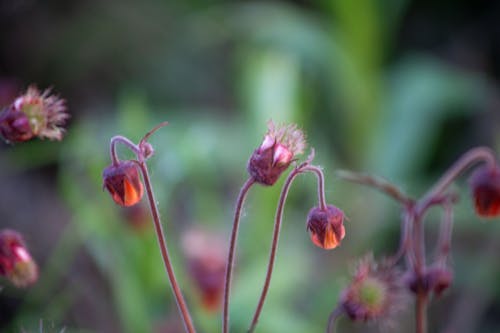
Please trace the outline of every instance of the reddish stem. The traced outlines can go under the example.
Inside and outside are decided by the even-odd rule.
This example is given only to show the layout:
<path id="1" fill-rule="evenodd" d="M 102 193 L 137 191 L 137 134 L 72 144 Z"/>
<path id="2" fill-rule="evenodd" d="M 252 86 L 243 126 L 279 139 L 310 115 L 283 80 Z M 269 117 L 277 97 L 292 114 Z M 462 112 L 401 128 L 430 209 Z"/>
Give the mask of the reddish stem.
<path id="1" fill-rule="evenodd" d="M 427 305 L 428 297 L 426 292 L 421 290 L 419 290 L 417 295 L 416 304 L 416 333 L 426 333 L 427 331 Z"/>
<path id="2" fill-rule="evenodd" d="M 223 313 L 223 333 L 229 333 L 229 303 L 231 283 L 233 266 L 234 266 L 234 257 L 241 213 L 242 207 L 246 196 L 248 192 L 251 187 L 255 182 L 254 178 L 249 178 L 244 184 L 239 193 L 237 200 L 231 236 L 226 269 L 225 282 L 224 296 Z"/>
<path id="3" fill-rule="evenodd" d="M 148 169 L 145 162 L 139 163 L 142 173 L 149 202 L 154 225 L 160 250 L 164 264 L 175 298 L 177 305 L 183 321 L 186 332 L 190 333 L 194 333 L 196 332 L 187 306 L 176 279 L 167 248 L 166 241 L 157 206 L 150 180 Z"/>
<path id="4" fill-rule="evenodd" d="M 123 144 L 133 151 L 136 156 L 137 156 L 138 160 L 142 160 L 142 154 L 140 148 L 135 144 L 127 138 L 120 135 L 111 138 L 110 147 L 110 154 L 113 165 L 117 165 L 119 161 L 119 160 L 116 149 L 116 145 L 117 143 L 121 143 Z"/>
<path id="5" fill-rule="evenodd" d="M 264 285 L 248 332 L 250 333 L 254 331 L 258 322 L 267 294 L 269 289 L 274 266 L 279 239 L 285 202 L 292 183 L 296 176 L 305 172 L 311 172 L 316 174 L 318 181 L 318 198 L 321 209 L 326 210 L 327 206 L 325 199 L 324 186 L 324 176 L 321 168 L 306 163 L 301 165 L 290 172 L 283 186 L 280 197 L 275 217 L 275 223 L 267 270 Z"/>

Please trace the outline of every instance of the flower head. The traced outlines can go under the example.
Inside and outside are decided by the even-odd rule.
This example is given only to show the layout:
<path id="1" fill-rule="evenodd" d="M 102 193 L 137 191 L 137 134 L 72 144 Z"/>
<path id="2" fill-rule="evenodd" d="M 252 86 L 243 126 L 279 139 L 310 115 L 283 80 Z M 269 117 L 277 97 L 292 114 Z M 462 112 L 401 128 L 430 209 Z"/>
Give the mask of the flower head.
<path id="1" fill-rule="evenodd" d="M 26 287 L 36 282 L 38 275 L 38 267 L 28 251 L 20 234 L 15 231 L 6 229 L 0 231 L 0 275 L 6 276 L 16 287 Z"/>
<path id="2" fill-rule="evenodd" d="M 36 87 L 30 86 L 24 94 L 15 99 L 13 103 L 4 110 L 0 115 L 0 133 L 7 142 L 23 142 L 31 139 L 35 137 L 46 138 L 53 140 L 61 140 L 64 132 L 63 126 L 69 116 L 66 111 L 65 101 L 53 95 L 50 95 L 50 90 L 46 90 L 41 93 Z"/>
<path id="3" fill-rule="evenodd" d="M 268 126 L 268 130 L 260 147 L 255 150 L 250 158 L 247 168 L 249 173 L 254 179 L 258 183 L 269 186 L 274 184 L 282 173 L 287 169 L 290 164 L 297 155 L 302 153 L 305 147 L 305 138 L 303 132 L 294 124 L 286 126 L 275 126 L 273 122 L 269 121 Z"/>
<path id="4" fill-rule="evenodd" d="M 141 199 L 144 192 L 142 184 L 138 173 L 137 166 L 133 161 L 120 161 L 115 164 L 112 164 L 103 170 L 103 185 L 109 192 L 116 203 L 121 206 L 131 206 L 137 204 Z"/>
<path id="5" fill-rule="evenodd" d="M 356 269 L 351 283 L 343 292 L 341 298 L 341 304 L 345 312 L 352 320 L 365 322 L 390 317 L 401 308 L 404 298 L 403 290 L 399 282 L 399 272 L 387 265 L 374 262 L 372 256 L 366 256 L 358 265 Z"/>
<path id="6" fill-rule="evenodd" d="M 315 207 L 310 210 L 308 214 L 306 227 L 310 234 L 311 241 L 317 246 L 326 249 L 333 249 L 340 245 L 341 240 L 345 237 L 345 229 L 343 222 L 345 217 L 343 212 L 338 208 L 332 205 L 327 205 L 326 210 L 324 210 L 319 207 Z"/>
<path id="7" fill-rule="evenodd" d="M 203 307 L 208 311 L 216 311 L 220 308 L 223 293 L 226 263 L 226 249 L 224 245 L 224 241 L 219 236 L 200 229 L 191 229 L 183 237 L 182 241 L 183 249 L 187 258 L 189 272 L 200 294 Z"/>
<path id="8" fill-rule="evenodd" d="M 475 208 L 477 214 L 483 217 L 495 217 L 500 215 L 500 168 L 497 166 L 493 167 L 489 166 L 484 166 L 477 169 L 472 175 L 469 182 L 474 200 Z"/>

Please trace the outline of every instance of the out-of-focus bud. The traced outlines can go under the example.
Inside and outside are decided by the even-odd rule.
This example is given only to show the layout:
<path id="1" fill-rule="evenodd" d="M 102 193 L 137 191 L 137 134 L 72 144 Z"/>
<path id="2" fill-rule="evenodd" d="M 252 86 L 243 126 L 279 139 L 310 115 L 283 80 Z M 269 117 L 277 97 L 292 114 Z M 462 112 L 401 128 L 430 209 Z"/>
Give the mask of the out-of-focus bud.
<path id="1" fill-rule="evenodd" d="M 260 147 L 255 150 L 249 160 L 247 168 L 249 173 L 257 183 L 270 186 L 274 184 L 282 173 L 288 168 L 290 164 L 297 155 L 302 153 L 306 144 L 303 132 L 297 128 L 296 124 L 285 126 L 275 127 L 273 122 L 269 121 L 268 126 L 268 130 Z"/>
<path id="2" fill-rule="evenodd" d="M 345 228 L 343 224 L 345 216 L 341 210 L 332 205 L 327 205 L 327 209 L 323 210 L 319 207 L 315 207 L 310 210 L 308 214 L 306 227 L 310 234 L 311 241 L 317 246 L 326 249 L 333 249 L 340 245 L 341 240 L 345 237 Z"/>
<path id="3" fill-rule="evenodd" d="M 386 265 L 379 265 L 373 261 L 372 256 L 368 256 L 361 261 L 356 269 L 351 283 L 343 292 L 341 298 L 341 304 L 346 314 L 354 321 L 363 321 L 363 322 L 375 320 L 390 319 L 397 311 L 403 307 L 405 299 L 403 291 L 399 282 L 399 272 L 392 268 Z"/>
<path id="4" fill-rule="evenodd" d="M 7 229 L 0 231 L 0 275 L 6 276 L 16 287 L 26 287 L 37 281 L 38 277 L 38 268 L 27 249 L 21 235 L 15 231 Z"/>
<path id="5" fill-rule="evenodd" d="M 210 312 L 219 310 L 221 303 L 223 292 L 225 275 L 226 259 L 226 252 L 225 241 L 221 236 L 199 229 L 191 229 L 183 235 L 182 242 L 183 249 L 186 255 L 189 273 L 197 288 L 204 309 Z"/>
<path id="6" fill-rule="evenodd" d="M 435 265 L 427 268 L 423 274 L 419 277 L 415 272 L 411 271 L 406 273 L 406 275 L 404 279 L 409 290 L 414 293 L 423 292 L 427 293 L 432 292 L 438 297 L 447 289 L 449 288 L 453 280 L 453 273 L 448 268 L 441 265 Z"/>
<path id="7" fill-rule="evenodd" d="M 493 167 L 489 166 L 484 166 L 477 169 L 472 175 L 469 181 L 474 201 L 476 213 L 483 217 L 496 217 L 500 215 L 500 168 L 497 166 Z"/>
<path id="8" fill-rule="evenodd" d="M 36 87 L 30 86 L 24 94 L 16 98 L 13 103 L 4 110 L 0 115 L 0 133 L 7 142 L 23 142 L 31 139 L 35 137 L 46 138 L 53 140 L 62 140 L 64 129 L 62 128 L 69 116 L 66 111 L 65 101 L 53 95 L 47 90 L 41 93 Z"/>
<path id="9" fill-rule="evenodd" d="M 143 186 L 138 173 L 137 166 L 133 161 L 119 161 L 116 165 L 112 164 L 103 170 L 103 185 L 109 192 L 116 203 L 121 206 L 131 206 L 137 204 L 141 199 L 144 193 Z"/>

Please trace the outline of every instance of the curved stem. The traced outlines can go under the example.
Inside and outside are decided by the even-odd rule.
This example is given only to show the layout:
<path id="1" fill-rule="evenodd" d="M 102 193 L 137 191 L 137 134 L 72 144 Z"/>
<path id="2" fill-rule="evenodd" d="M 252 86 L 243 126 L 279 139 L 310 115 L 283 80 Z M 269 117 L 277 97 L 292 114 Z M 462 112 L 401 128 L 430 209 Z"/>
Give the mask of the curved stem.
<path id="1" fill-rule="evenodd" d="M 483 147 L 478 147 L 470 150 L 460 157 L 435 184 L 422 198 L 419 202 L 420 206 L 426 206 L 428 202 L 437 196 L 439 196 L 458 176 L 473 164 L 483 161 L 492 167 L 496 165 L 496 160 L 493 152 L 489 148 Z"/>
<path id="2" fill-rule="evenodd" d="M 340 316 L 343 312 L 342 308 L 339 306 L 337 306 L 332 312 L 329 317 L 328 322 L 326 333 L 334 333 L 335 325 L 336 321 Z"/>
<path id="3" fill-rule="evenodd" d="M 121 143 L 128 147 L 131 151 L 132 150 L 139 160 L 140 160 L 141 152 L 138 146 L 136 145 L 131 141 L 127 138 L 120 135 L 111 138 L 110 147 L 110 154 L 113 165 L 114 165 L 118 164 L 119 160 L 116 150 L 116 145 L 117 143 Z"/>
<path id="4" fill-rule="evenodd" d="M 142 173 L 149 202 L 157 239 L 164 264 L 175 298 L 177 305 L 183 321 L 186 332 L 190 333 L 194 333 L 196 332 L 187 306 L 176 279 L 168 252 L 165 237 L 160 219 L 159 214 L 150 179 L 148 170 L 146 164 L 143 162 L 139 164 Z"/>
<path id="5" fill-rule="evenodd" d="M 325 198 L 324 183 L 324 176 L 322 171 L 319 167 L 311 165 L 308 164 L 300 168 L 300 172 L 307 171 L 315 173 L 317 177 L 318 181 L 318 197 L 319 205 L 322 210 L 326 210 L 327 206 Z"/>
<path id="6" fill-rule="evenodd" d="M 256 309 L 248 332 L 253 332 L 256 326 L 266 298 L 269 287 L 274 265 L 279 238 L 284 207 L 289 190 L 292 183 L 293 179 L 303 171 L 301 168 L 295 168 L 288 176 L 282 189 L 275 217 L 275 222 L 272 242 L 266 276 L 264 284 L 258 304 Z"/>
<path id="7" fill-rule="evenodd" d="M 255 182 L 254 178 L 249 178 L 244 184 L 239 193 L 237 200 L 232 230 L 229 248 L 226 270 L 225 281 L 224 297 L 223 314 L 223 327 L 222 329 L 223 333 L 229 333 L 229 302 L 231 283 L 233 266 L 234 264 L 234 258 L 236 243 L 237 238 L 242 207 L 246 196 L 248 191 Z"/>

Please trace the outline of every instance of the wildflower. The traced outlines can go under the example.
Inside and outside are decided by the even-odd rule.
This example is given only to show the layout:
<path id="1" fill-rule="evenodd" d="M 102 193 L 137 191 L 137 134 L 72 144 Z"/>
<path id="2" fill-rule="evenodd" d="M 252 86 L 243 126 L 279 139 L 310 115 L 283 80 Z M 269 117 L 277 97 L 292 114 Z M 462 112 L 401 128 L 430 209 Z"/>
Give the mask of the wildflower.
<path id="1" fill-rule="evenodd" d="M 310 210 L 308 214 L 306 227 L 310 234 L 311 241 L 317 246 L 326 249 L 333 249 L 338 246 L 345 235 L 345 228 L 343 224 L 344 218 L 344 213 L 336 207 L 332 205 L 327 205 L 326 210 L 324 210 L 319 207 L 315 207 Z"/>
<path id="2" fill-rule="evenodd" d="M 475 208 L 477 214 L 483 217 L 495 217 L 500 215 L 500 168 L 497 166 L 493 167 L 489 166 L 483 166 L 474 172 L 471 177 L 469 182 L 474 200 Z"/>
<path id="3" fill-rule="evenodd" d="M 200 294 L 203 307 L 208 311 L 215 311 L 220 309 L 223 293 L 226 263 L 226 256 L 224 242 L 215 234 L 211 234 L 203 230 L 197 229 L 191 229 L 183 237 L 182 241 L 183 249 L 187 258 L 189 274 L 195 283 Z"/>
<path id="4" fill-rule="evenodd" d="M 0 133 L 7 142 L 22 142 L 27 141 L 35 137 L 46 138 L 53 140 L 61 140 L 63 136 L 64 130 L 61 126 L 65 123 L 69 116 L 66 112 L 65 101 L 51 94 L 48 89 L 41 93 L 36 87 L 30 85 L 25 94 L 20 96 L 0 114 Z"/>
<path id="5" fill-rule="evenodd" d="M 276 127 L 272 121 L 268 121 L 268 130 L 260 147 L 255 150 L 250 158 L 247 168 L 249 173 L 257 183 L 270 186 L 274 184 L 282 173 L 288 168 L 290 164 L 297 155 L 302 153 L 305 147 L 305 138 L 303 132 L 297 128 L 295 124 L 286 126 Z"/>
<path id="6" fill-rule="evenodd" d="M 141 183 L 136 164 L 131 161 L 120 161 L 115 164 L 112 164 L 103 170 L 103 185 L 109 192 L 116 203 L 121 206 L 131 206 L 137 204 L 141 199 L 144 192 L 142 183 Z"/>
<path id="7" fill-rule="evenodd" d="M 36 282 L 38 275 L 38 269 L 36 264 L 29 253 L 21 236 L 18 232 L 11 230 L 5 229 L 0 231 L 0 275 L 6 276 L 16 287 L 26 287 Z"/>
<path id="8" fill-rule="evenodd" d="M 411 272 L 407 273 L 405 280 L 409 290 L 416 294 L 420 291 L 426 293 L 433 292 L 438 298 L 451 285 L 453 278 L 453 273 L 447 268 L 441 265 L 434 265 L 425 269 L 425 271 L 419 277 L 415 272 Z"/>
<path id="9" fill-rule="evenodd" d="M 351 283 L 343 292 L 341 296 L 341 305 L 346 314 L 354 321 L 363 321 L 363 322 L 388 318 L 400 309 L 404 299 L 401 287 L 399 283 L 399 273 L 395 269 L 383 264 L 379 265 L 375 262 L 371 256 L 367 256 L 358 264 Z"/>

